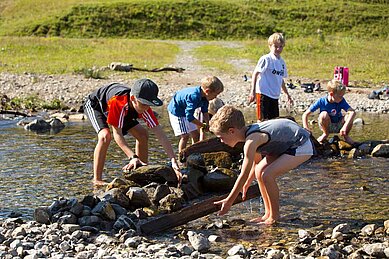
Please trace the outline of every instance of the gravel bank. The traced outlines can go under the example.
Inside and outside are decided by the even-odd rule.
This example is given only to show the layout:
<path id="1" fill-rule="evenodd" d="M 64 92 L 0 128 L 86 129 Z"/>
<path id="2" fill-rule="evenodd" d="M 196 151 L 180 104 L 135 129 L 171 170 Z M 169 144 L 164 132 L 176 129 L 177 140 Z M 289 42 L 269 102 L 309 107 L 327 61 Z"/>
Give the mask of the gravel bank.
<path id="1" fill-rule="evenodd" d="M 71 107 L 78 108 L 82 104 L 84 97 L 97 88 L 111 82 L 120 82 L 125 83 L 131 86 L 135 79 L 130 79 L 129 76 L 135 78 L 148 77 L 155 81 L 160 87 L 160 98 L 167 104 L 170 100 L 174 92 L 185 87 L 198 85 L 202 77 L 208 73 L 195 71 L 193 66 L 183 73 L 172 72 L 152 73 L 142 74 L 134 72 L 129 75 L 112 75 L 105 79 L 86 79 L 80 75 L 36 75 L 28 74 L 18 75 L 6 73 L 0 73 L 0 95 L 4 94 L 11 98 L 16 97 L 24 97 L 36 94 L 42 99 L 48 101 L 55 99 L 59 99 L 64 103 Z M 227 103 L 242 108 L 248 106 L 247 99 L 250 83 L 243 80 L 242 75 L 235 75 L 219 74 L 210 72 L 209 74 L 214 74 L 220 78 L 225 86 L 225 91 L 219 96 Z M 380 100 L 371 100 L 367 98 L 368 93 L 373 89 L 361 88 L 354 88 L 350 87 L 345 97 L 351 106 L 358 111 L 377 113 L 389 113 L 389 98 L 383 98 Z M 299 112 L 303 111 L 318 98 L 327 93 L 323 90 L 312 93 L 304 93 L 302 88 L 288 89 L 294 100 L 294 109 Z M 286 99 L 284 95 L 281 95 L 280 104 L 282 108 L 286 108 Z M 323 89 L 326 82 L 322 82 Z M 250 107 L 254 107 L 253 103 Z"/>

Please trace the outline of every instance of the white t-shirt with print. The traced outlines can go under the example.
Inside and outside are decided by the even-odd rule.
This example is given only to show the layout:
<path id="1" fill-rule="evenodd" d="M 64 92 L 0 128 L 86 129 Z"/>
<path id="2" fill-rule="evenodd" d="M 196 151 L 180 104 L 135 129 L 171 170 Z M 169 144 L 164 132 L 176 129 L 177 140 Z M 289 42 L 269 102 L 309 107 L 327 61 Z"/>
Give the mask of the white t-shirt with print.
<path id="1" fill-rule="evenodd" d="M 286 78 L 288 75 L 285 61 L 281 57 L 277 58 L 274 54 L 268 53 L 260 58 L 255 68 L 255 72 L 259 72 L 258 79 L 256 83 L 256 93 L 263 94 L 271 98 L 276 99 L 280 98 L 281 89 L 283 78 Z"/>

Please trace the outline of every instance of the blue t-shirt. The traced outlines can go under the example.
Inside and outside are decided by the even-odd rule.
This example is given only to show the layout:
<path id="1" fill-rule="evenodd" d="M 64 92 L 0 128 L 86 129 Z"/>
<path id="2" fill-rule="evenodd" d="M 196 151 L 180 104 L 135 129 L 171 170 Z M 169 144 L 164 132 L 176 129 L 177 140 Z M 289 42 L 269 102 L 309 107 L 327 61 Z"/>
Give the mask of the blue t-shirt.
<path id="1" fill-rule="evenodd" d="M 190 123 L 192 121 L 195 119 L 194 114 L 196 109 L 200 107 L 202 113 L 208 113 L 208 106 L 209 102 L 206 98 L 201 96 L 201 86 L 196 86 L 198 87 L 193 87 L 185 88 L 176 92 L 168 106 L 168 111 L 172 114 L 178 117 L 186 117 Z"/>
<path id="2" fill-rule="evenodd" d="M 328 100 L 328 96 L 324 96 L 319 99 L 313 104 L 309 107 L 310 112 L 314 112 L 318 109 L 320 109 L 320 112 L 325 111 L 329 114 L 332 123 L 337 123 L 342 120 L 343 115 L 341 111 L 343 110 L 346 111 L 351 108 L 344 98 L 338 103 L 335 102 L 331 103 Z"/>

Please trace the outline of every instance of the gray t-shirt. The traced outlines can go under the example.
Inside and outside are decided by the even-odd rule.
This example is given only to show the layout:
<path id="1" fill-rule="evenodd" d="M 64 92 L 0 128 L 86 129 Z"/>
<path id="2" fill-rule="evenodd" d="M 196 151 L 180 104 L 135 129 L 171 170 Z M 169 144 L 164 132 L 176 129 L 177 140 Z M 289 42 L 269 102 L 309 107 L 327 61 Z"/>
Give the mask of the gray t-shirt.
<path id="1" fill-rule="evenodd" d="M 295 148 L 302 145 L 309 139 L 310 135 L 308 131 L 301 127 L 296 123 L 288 119 L 274 119 L 262 122 L 253 124 L 248 126 L 248 129 L 245 134 L 247 138 L 251 134 L 255 132 L 259 132 L 267 134 L 269 138 L 268 142 L 258 147 L 256 151 L 263 155 L 267 155 L 278 156 L 286 152 L 287 150 Z"/>

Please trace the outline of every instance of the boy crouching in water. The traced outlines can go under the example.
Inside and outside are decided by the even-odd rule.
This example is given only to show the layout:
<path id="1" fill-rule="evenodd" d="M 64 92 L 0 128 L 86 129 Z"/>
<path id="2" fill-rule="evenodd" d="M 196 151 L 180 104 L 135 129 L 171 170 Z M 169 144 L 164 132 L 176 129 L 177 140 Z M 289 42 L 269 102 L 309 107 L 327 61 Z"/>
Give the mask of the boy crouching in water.
<path id="1" fill-rule="evenodd" d="M 239 142 L 245 142 L 243 150 L 244 152 L 244 158 L 240 174 L 237 179 L 228 197 L 214 203 L 222 205 L 218 215 L 226 214 L 241 191 L 243 200 L 245 199 L 246 193 L 254 178 L 256 176 L 264 203 L 265 209 L 265 214 L 261 217 L 251 220 L 254 222 L 265 224 L 273 224 L 280 218 L 279 205 L 279 190 L 276 179 L 290 170 L 295 168 L 310 158 L 314 153 L 314 146 L 310 139 L 310 133 L 301 127 L 296 123 L 288 119 L 275 119 L 249 125 L 245 127 L 245 120 L 242 112 L 231 106 L 224 106 L 214 115 L 210 121 L 210 131 L 214 133 L 224 143 L 233 147 Z"/>
<path id="2" fill-rule="evenodd" d="M 320 110 L 320 114 L 318 119 L 320 127 L 323 133 L 317 140 L 322 143 L 327 139 L 330 133 L 338 133 L 343 137 L 346 142 L 352 145 L 356 143 L 349 137 L 349 133 L 352 127 L 353 120 L 356 114 L 353 108 L 352 109 L 343 96 L 344 96 L 346 91 L 346 87 L 340 82 L 336 80 L 332 80 L 328 82 L 327 87 L 328 94 L 325 96 L 320 98 L 305 111 L 302 117 L 303 124 L 304 128 L 310 131 L 308 123 L 308 118 L 310 114 L 314 112 L 318 109 Z M 348 113 L 343 117 L 342 110 Z"/>

